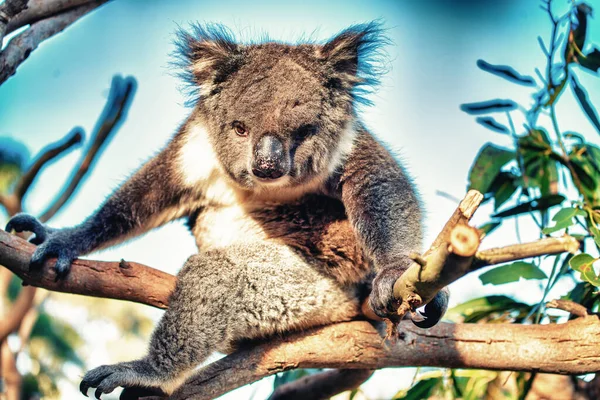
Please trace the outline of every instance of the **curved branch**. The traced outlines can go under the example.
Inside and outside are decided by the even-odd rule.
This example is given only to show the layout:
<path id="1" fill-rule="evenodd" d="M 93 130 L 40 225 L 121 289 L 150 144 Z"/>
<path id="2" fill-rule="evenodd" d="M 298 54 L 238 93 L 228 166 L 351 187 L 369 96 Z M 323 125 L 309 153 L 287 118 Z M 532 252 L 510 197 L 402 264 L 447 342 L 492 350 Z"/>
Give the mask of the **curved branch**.
<path id="1" fill-rule="evenodd" d="M 28 0 L 5 0 L 5 2 L 0 5 L 0 49 L 1 49 L 4 36 L 8 31 L 8 26 L 13 19 L 27 8 Z"/>
<path id="2" fill-rule="evenodd" d="M 48 208 L 39 218 L 43 222 L 47 221 L 59 211 L 72 196 L 83 180 L 92 166 L 106 143 L 118 129 L 125 118 L 134 95 L 136 87 L 135 81 L 132 77 L 123 78 L 119 76 L 114 76 L 112 82 L 108 100 L 96 126 L 88 147 L 83 156 L 74 170 L 69 180 L 61 191 L 60 194 Z"/>
<path id="3" fill-rule="evenodd" d="M 93 2 L 95 0 L 28 0 L 26 9 L 10 19 L 6 27 L 6 35 L 22 27 L 56 15 L 67 11 L 87 3 Z"/>
<path id="4" fill-rule="evenodd" d="M 399 328 L 399 340 L 392 344 L 382 342 L 383 334 L 367 321 L 356 321 L 323 327 L 281 338 L 277 338 L 249 349 L 239 351 L 211 364 L 192 377 L 169 398 L 174 399 L 212 399 L 243 385 L 251 383 L 276 373 L 295 368 L 349 368 L 374 369 L 403 366 L 430 366 L 450 368 L 480 368 L 485 369 L 542 372 L 562 374 L 580 374 L 600 370 L 600 322 L 595 315 L 558 325 L 462 324 L 442 323 L 428 330 L 419 329 L 408 321 L 401 322 Z"/>
<path id="5" fill-rule="evenodd" d="M 22 199 L 42 168 L 57 157 L 65 154 L 65 152 L 82 142 L 83 136 L 83 132 L 81 128 L 74 128 L 67 136 L 58 142 L 51 144 L 44 149 L 26 173 L 23 174 L 15 187 L 13 194 L 20 200 Z"/>
<path id="6" fill-rule="evenodd" d="M 49 18 L 41 20 L 32 24 L 28 29 L 11 39 L 6 47 L 0 54 L 0 85 L 15 73 L 18 67 L 39 45 L 43 41 L 60 32 L 90 11 L 105 3 L 107 0 L 95 0 Z"/>

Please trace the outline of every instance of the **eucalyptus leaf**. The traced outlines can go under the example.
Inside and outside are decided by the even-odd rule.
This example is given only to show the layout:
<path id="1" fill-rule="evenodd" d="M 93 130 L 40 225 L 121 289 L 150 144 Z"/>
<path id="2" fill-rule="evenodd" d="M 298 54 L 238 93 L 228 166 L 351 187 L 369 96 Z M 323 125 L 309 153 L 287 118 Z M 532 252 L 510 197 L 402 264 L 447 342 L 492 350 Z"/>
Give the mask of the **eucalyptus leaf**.
<path id="1" fill-rule="evenodd" d="M 505 126 L 496 121 L 494 118 L 490 117 L 477 117 L 476 122 L 489 129 L 495 132 L 503 134 L 510 134 L 510 130 Z"/>
<path id="2" fill-rule="evenodd" d="M 529 305 L 516 301 L 510 297 L 502 295 L 492 295 L 488 296 L 472 299 L 458 305 L 448 310 L 446 317 L 451 320 L 458 322 L 462 319 L 466 323 L 470 323 L 477 322 L 494 314 L 503 313 L 514 311 L 521 311 L 530 309 Z"/>
<path id="3" fill-rule="evenodd" d="M 570 260 L 569 264 L 571 268 L 581 273 L 581 279 L 590 283 L 595 286 L 600 286 L 600 277 L 596 273 L 593 267 L 593 263 L 598 260 L 587 253 L 582 253 L 575 256 Z"/>
<path id="4" fill-rule="evenodd" d="M 520 279 L 546 279 L 547 277 L 545 273 L 533 264 L 521 261 L 518 261 L 513 263 L 496 267 L 480 275 L 479 278 L 484 285 L 488 284 L 497 285 L 520 281 Z"/>
<path id="5" fill-rule="evenodd" d="M 477 66 L 484 71 L 485 71 L 508 80 L 514 83 L 520 84 L 526 86 L 535 86 L 535 80 L 530 76 L 526 76 L 522 75 L 512 68 L 512 67 L 504 65 L 494 65 L 487 62 L 481 59 L 477 60 Z"/>
<path id="6" fill-rule="evenodd" d="M 477 229 L 481 231 L 486 235 L 488 235 L 498 227 L 501 225 L 501 221 L 491 221 L 487 223 L 477 228 Z"/>
<path id="7" fill-rule="evenodd" d="M 584 68 L 596 73 L 600 70 L 600 49 L 594 48 L 591 52 L 585 55 L 585 57 L 578 57 L 578 61 L 580 65 Z"/>
<path id="8" fill-rule="evenodd" d="M 565 200 L 565 197 L 559 194 L 550 195 L 535 199 L 525 203 L 520 204 L 492 215 L 493 218 L 504 218 L 521 214 L 533 211 L 543 211 L 548 209 L 554 206 L 559 205 Z"/>
<path id="9" fill-rule="evenodd" d="M 574 223 L 572 219 L 568 219 L 566 220 L 562 220 L 558 222 L 556 222 L 554 226 L 544 228 L 542 229 L 542 233 L 547 235 L 563 229 L 565 229 L 573 225 L 574 225 Z"/>
<path id="10" fill-rule="evenodd" d="M 571 85 L 575 95 L 581 107 L 596 130 L 600 133 L 600 120 L 597 112 L 595 108 L 589 99 L 586 91 L 581 85 L 577 79 L 573 74 L 571 77 Z"/>
<path id="11" fill-rule="evenodd" d="M 420 380 L 407 391 L 402 391 L 397 393 L 393 398 L 393 400 L 421 400 L 425 399 L 430 398 L 436 388 L 443 385 L 443 377 L 435 377 L 431 378 Z"/>
<path id="12" fill-rule="evenodd" d="M 495 145 L 491 143 L 487 143 L 480 151 L 471 167 L 469 174 L 469 188 L 477 190 L 483 193 L 487 193 L 494 180 L 500 172 L 503 166 L 514 159 L 515 155 L 513 151 Z"/>
<path id="13" fill-rule="evenodd" d="M 478 115 L 490 113 L 495 112 L 505 112 L 514 110 L 518 108 L 517 104 L 514 101 L 506 99 L 496 99 L 487 101 L 471 103 L 466 103 L 461 105 L 460 109 L 465 112 L 472 115 Z"/>

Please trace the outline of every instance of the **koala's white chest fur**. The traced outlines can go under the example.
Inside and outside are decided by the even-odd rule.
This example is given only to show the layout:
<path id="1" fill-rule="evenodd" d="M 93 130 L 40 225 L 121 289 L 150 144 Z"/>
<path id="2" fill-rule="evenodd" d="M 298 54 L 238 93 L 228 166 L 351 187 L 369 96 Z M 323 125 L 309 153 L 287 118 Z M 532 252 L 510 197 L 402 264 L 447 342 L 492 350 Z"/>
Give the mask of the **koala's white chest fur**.
<path id="1" fill-rule="evenodd" d="M 226 247 L 238 243 L 246 243 L 264 239 L 265 235 L 259 223 L 252 219 L 248 212 L 249 208 L 241 202 L 235 190 L 224 177 L 217 164 L 217 160 L 204 128 L 196 124 L 187 132 L 186 140 L 181 149 L 179 156 L 179 169 L 182 181 L 190 187 L 194 187 L 201 193 L 202 199 L 198 204 L 201 208 L 193 224 L 193 233 L 201 250 Z"/>
<path id="2" fill-rule="evenodd" d="M 265 235 L 260 225 L 250 217 L 245 209 L 239 205 L 231 205 L 229 206 L 209 206 L 202 211 L 197 217 L 193 231 L 196 238 L 199 249 L 204 250 L 227 247 L 236 244 L 249 243 L 266 239 Z"/>

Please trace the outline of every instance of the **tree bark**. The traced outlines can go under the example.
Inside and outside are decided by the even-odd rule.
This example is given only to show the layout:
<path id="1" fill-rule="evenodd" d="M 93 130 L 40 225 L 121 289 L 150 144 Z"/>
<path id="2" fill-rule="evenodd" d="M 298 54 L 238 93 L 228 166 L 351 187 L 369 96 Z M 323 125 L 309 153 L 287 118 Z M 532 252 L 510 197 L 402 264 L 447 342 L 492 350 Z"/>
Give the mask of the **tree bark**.
<path id="1" fill-rule="evenodd" d="M 395 343 L 385 343 L 382 339 L 384 334 L 368 321 L 357 321 L 327 326 L 281 338 L 275 338 L 270 341 L 251 348 L 239 351 L 206 367 L 188 381 L 172 395 L 171 399 L 211 399 L 243 385 L 248 384 L 275 373 L 296 368 L 341 368 L 376 369 L 390 367 L 421 366 L 541 372 L 561 374 L 581 374 L 600 370 L 600 322 L 597 316 L 589 316 L 557 325 L 465 324 L 442 323 L 428 330 L 418 328 L 408 321 L 401 322 L 398 328 L 399 338 Z"/>

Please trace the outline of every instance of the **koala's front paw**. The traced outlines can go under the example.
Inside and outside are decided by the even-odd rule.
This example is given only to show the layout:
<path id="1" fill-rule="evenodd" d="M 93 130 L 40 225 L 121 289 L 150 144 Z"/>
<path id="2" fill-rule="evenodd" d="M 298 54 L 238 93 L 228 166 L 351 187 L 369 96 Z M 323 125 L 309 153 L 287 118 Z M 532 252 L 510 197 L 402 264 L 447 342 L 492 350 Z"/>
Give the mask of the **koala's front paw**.
<path id="1" fill-rule="evenodd" d="M 49 258 L 56 257 L 57 259 L 55 266 L 57 280 L 63 278 L 68 274 L 71 264 L 81 253 L 75 249 L 76 244 L 74 239 L 68 230 L 58 230 L 47 227 L 34 217 L 26 214 L 18 214 L 11 219 L 4 230 L 9 231 L 15 230 L 17 232 L 29 231 L 35 234 L 30 241 L 38 246 L 31 258 L 29 265 L 30 269 L 41 268 Z"/>
<path id="2" fill-rule="evenodd" d="M 371 308 L 378 317 L 394 320 L 398 320 L 397 310 L 401 303 L 401 302 L 394 297 L 393 292 L 393 287 L 397 279 L 402 275 L 406 268 L 392 268 L 388 267 L 379 272 L 373 281 L 372 286 L 372 290 L 369 297 L 369 303 Z"/>
<path id="3" fill-rule="evenodd" d="M 80 389 L 81 393 L 87 396 L 87 391 L 91 388 L 96 388 L 95 397 L 99 400 L 101 395 L 110 393 L 119 386 L 125 386 L 131 380 L 132 370 L 125 362 L 124 364 L 105 365 L 92 369 L 86 373 L 80 384 Z"/>
<path id="4" fill-rule="evenodd" d="M 95 397 L 99 400 L 101 395 L 110 393 L 119 386 L 125 388 L 119 399 L 126 400 L 130 400 L 151 395 L 166 395 L 158 386 L 160 378 L 156 377 L 156 372 L 148 363 L 143 360 L 136 360 L 138 361 L 125 362 L 112 365 L 104 365 L 88 371 L 83 378 L 80 384 L 80 389 L 81 393 L 87 396 L 87 393 L 90 388 L 96 388 L 95 393 Z"/>

